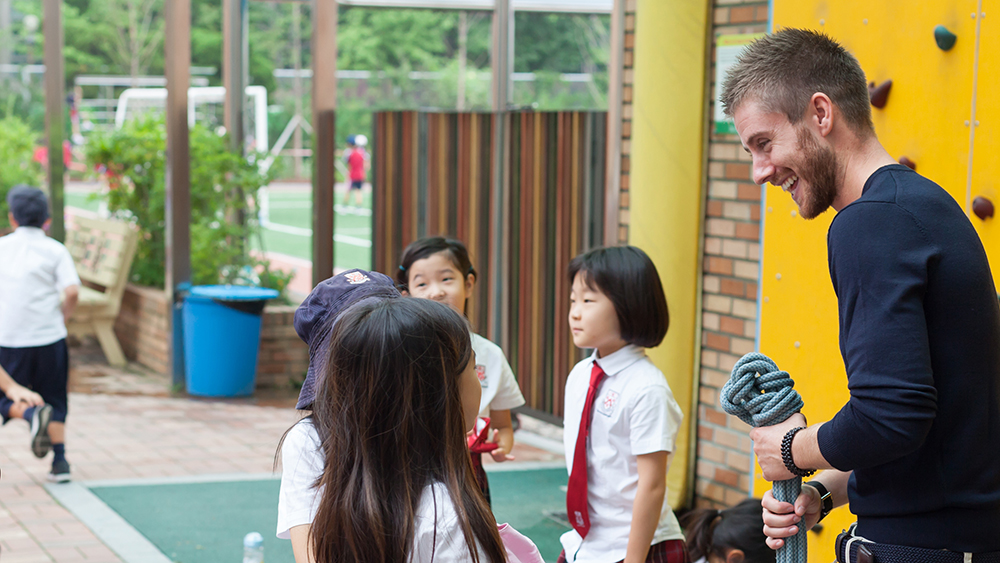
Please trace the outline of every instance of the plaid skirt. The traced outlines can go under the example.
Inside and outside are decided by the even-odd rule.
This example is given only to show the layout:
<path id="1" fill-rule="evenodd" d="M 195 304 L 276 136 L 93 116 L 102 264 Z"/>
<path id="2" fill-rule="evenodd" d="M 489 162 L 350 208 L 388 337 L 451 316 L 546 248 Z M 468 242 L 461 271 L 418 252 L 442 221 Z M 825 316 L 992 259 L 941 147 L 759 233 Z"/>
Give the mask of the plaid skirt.
<path id="1" fill-rule="evenodd" d="M 646 563 L 690 563 L 690 561 L 684 540 L 667 540 L 651 546 L 646 559 Z M 566 563 L 567 561 L 564 551 L 560 553 L 557 563 Z"/>

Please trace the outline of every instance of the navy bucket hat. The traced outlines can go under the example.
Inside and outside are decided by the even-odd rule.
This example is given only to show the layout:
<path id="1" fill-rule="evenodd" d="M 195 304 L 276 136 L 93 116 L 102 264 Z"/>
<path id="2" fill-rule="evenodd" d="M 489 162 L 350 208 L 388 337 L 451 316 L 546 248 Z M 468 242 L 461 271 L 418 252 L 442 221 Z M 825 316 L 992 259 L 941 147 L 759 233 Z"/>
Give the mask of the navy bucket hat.
<path id="1" fill-rule="evenodd" d="M 323 364 L 326 360 L 330 335 L 335 321 L 343 311 L 362 300 L 369 298 L 394 298 L 401 297 L 391 278 L 379 273 L 358 269 L 353 269 L 336 275 L 318 284 L 294 313 L 294 327 L 298 335 L 309 347 L 309 366 L 296 407 L 298 409 L 311 409 L 323 375 Z"/>

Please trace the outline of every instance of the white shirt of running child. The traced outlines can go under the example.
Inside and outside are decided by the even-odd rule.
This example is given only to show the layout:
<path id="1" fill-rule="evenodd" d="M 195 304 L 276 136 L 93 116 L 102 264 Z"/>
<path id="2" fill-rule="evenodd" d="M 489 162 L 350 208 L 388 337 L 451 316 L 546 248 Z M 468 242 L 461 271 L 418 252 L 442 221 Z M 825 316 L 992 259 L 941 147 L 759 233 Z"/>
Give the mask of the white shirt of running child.
<path id="1" fill-rule="evenodd" d="M 18 227 L 13 233 L 0 238 L 0 347 L 20 348 L 42 346 L 52 344 L 66 337 L 67 331 L 61 309 L 61 296 L 66 288 L 80 283 L 74 262 L 68 250 L 59 242 L 48 237 L 41 228 L 29 227 Z"/>
<path id="2" fill-rule="evenodd" d="M 311 524 L 315 517 L 322 490 L 313 487 L 324 470 L 324 459 L 319 438 L 311 419 L 306 418 L 295 425 L 287 434 L 282 445 L 282 474 L 279 494 L 277 528 L 277 538 L 290 539 L 290 529 L 296 526 Z M 471 558 L 451 497 L 443 484 L 437 483 L 425 487 L 417 508 L 411 562 L 431 562 L 431 553 L 435 563 L 468 562 Z M 486 561 L 486 554 L 479 548 L 479 558 Z"/>
<path id="3" fill-rule="evenodd" d="M 561 540 L 568 563 L 590 563 L 619 561 L 625 558 L 638 482 L 637 456 L 662 451 L 673 452 L 683 415 L 661 371 L 648 359 L 643 348 L 629 345 L 603 358 L 597 358 L 595 353 L 576 365 L 569 374 L 566 385 L 564 416 L 564 445 L 568 472 L 572 472 L 574 452 L 593 364 L 595 359 L 607 375 L 597 389 L 587 447 L 588 505 L 591 527 L 585 540 L 574 529 L 562 535 Z M 683 539 L 681 528 L 666 499 L 666 494 L 651 545 L 670 540 Z"/>
<path id="4" fill-rule="evenodd" d="M 473 332 L 471 336 L 473 349 L 476 355 L 476 369 L 482 388 L 479 417 L 489 417 L 491 410 L 509 410 L 525 404 L 525 400 L 521 392 L 512 370 L 502 350 L 493 342 Z"/>

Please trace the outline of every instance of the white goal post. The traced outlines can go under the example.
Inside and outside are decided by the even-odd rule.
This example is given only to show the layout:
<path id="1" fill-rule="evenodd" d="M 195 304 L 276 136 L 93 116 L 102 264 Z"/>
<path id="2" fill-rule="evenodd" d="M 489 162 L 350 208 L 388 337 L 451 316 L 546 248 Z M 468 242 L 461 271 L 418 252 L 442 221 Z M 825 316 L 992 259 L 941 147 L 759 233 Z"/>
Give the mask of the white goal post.
<path id="1" fill-rule="evenodd" d="M 121 128 L 126 119 L 144 110 L 153 109 L 162 111 L 165 107 L 167 93 L 165 88 L 128 88 L 120 95 L 115 116 L 115 127 Z M 246 95 L 251 101 L 253 122 L 251 142 L 247 148 L 252 151 L 265 152 L 269 151 L 268 134 L 267 89 L 259 85 L 246 86 Z M 188 92 L 188 125 L 194 127 L 198 115 L 197 108 L 206 104 L 215 104 L 221 109 L 225 96 L 225 87 L 189 87 Z"/>

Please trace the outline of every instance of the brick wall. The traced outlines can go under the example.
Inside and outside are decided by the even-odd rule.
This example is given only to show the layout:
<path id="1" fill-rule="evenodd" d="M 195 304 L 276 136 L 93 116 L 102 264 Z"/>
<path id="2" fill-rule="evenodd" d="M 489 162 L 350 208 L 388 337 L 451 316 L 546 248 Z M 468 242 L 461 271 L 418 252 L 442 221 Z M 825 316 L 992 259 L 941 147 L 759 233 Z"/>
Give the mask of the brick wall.
<path id="1" fill-rule="evenodd" d="M 726 415 L 719 406 L 719 391 L 727 380 L 733 365 L 742 355 L 754 349 L 758 316 L 757 287 L 760 264 L 760 187 L 751 181 L 750 159 L 735 135 L 716 135 L 711 122 L 714 109 L 714 101 L 706 125 L 710 131 L 703 273 L 702 337 L 698 423 L 696 486 L 696 505 L 701 506 L 729 506 L 746 497 L 750 486 L 751 443 L 747 435 L 749 427 L 736 418 Z M 768 7 L 766 1 L 714 0 L 712 38 L 718 35 L 767 32 Z M 713 49 L 710 76 L 712 80 L 712 100 L 717 98 Z"/>
<path id="2" fill-rule="evenodd" d="M 293 382 L 302 383 L 309 365 L 308 348 L 295 332 L 293 324 L 293 319 L 296 306 L 268 306 L 263 317 L 258 363 L 257 383 L 258 387 L 287 387 Z"/>
<path id="3" fill-rule="evenodd" d="M 164 291 L 152 288 L 130 285 L 126 287 L 115 327 L 116 332 L 124 353 L 129 360 L 137 362 L 159 373 L 170 373 L 168 337 L 168 317 L 170 310 L 170 305 Z"/>
<path id="4" fill-rule="evenodd" d="M 170 373 L 167 317 L 171 308 L 164 291 L 151 288 L 129 285 L 126 289 L 115 329 L 126 357 L 160 373 Z M 293 325 L 295 306 L 268 306 L 263 315 L 258 363 L 257 387 L 283 387 L 291 385 L 293 381 L 301 382 L 308 367 L 308 349 L 295 333 Z"/>
<path id="5" fill-rule="evenodd" d="M 621 158 L 619 204 L 619 226 L 618 241 L 622 244 L 627 244 L 629 229 L 629 194 L 631 139 L 634 58 L 636 5 L 637 0 L 626 0 L 624 25 L 625 36 L 623 45 L 622 74 L 623 87 L 622 91 Z"/>

